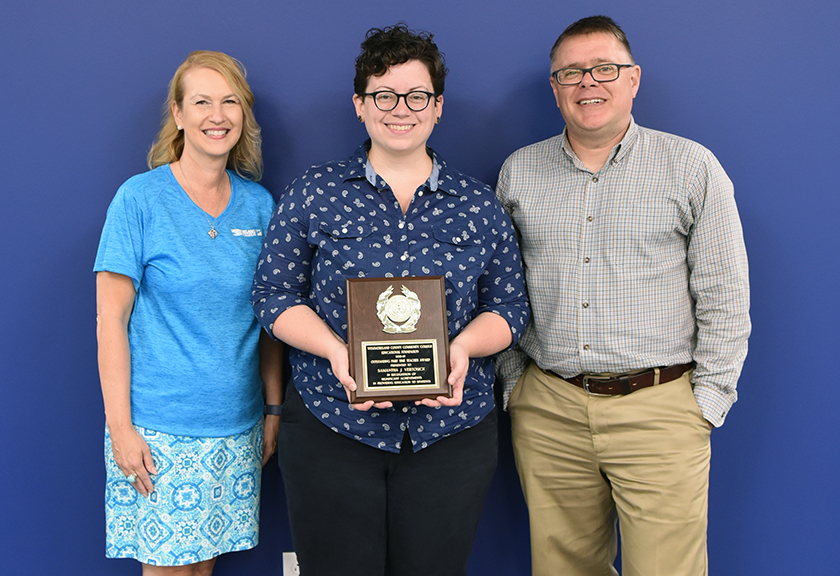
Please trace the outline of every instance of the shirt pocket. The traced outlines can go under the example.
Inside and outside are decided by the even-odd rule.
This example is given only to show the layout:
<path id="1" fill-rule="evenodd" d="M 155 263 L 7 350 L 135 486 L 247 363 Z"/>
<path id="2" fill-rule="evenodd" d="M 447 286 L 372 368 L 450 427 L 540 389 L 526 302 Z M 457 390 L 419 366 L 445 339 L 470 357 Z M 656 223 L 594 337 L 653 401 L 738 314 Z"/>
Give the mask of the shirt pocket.
<path id="1" fill-rule="evenodd" d="M 372 226 L 367 222 L 359 220 L 354 222 L 335 223 L 331 222 L 318 222 L 314 236 L 318 250 L 318 264 L 324 266 L 331 271 L 348 277 L 362 277 L 369 276 L 372 269 L 373 250 L 371 246 Z"/>
<path id="2" fill-rule="evenodd" d="M 475 302 L 478 278 L 486 267 L 486 259 L 488 252 L 484 237 L 463 226 L 443 226 L 433 227 L 432 231 L 434 240 L 433 251 L 434 274 L 444 276 L 447 289 L 452 291 L 458 298 L 453 300 L 447 294 L 447 307 L 454 305 L 460 309 L 469 301 Z M 467 301 L 462 298 L 468 297 Z"/>

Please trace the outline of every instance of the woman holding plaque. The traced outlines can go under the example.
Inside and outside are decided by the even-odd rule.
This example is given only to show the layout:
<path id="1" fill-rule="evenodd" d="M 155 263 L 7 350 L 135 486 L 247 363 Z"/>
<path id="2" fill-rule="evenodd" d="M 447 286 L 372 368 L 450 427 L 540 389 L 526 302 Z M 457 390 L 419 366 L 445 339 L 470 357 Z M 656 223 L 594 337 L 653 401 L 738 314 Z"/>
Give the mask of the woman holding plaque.
<path id="1" fill-rule="evenodd" d="M 280 398 L 280 347 L 262 335 L 248 302 L 253 270 L 274 205 L 271 195 L 256 182 L 262 173 L 261 135 L 252 111 L 254 99 L 240 62 L 221 52 L 200 51 L 191 53 L 172 77 L 162 127 L 148 155 L 149 171 L 131 178 L 120 187 L 108 210 L 95 263 L 96 279 L 98 358 L 106 421 L 106 556 L 139 560 L 144 575 L 209 575 L 219 554 L 255 547 L 258 537 L 261 467 L 275 450 Z"/>
<path id="2" fill-rule="evenodd" d="M 358 120 L 364 123 L 369 137 L 350 157 L 310 168 L 288 186 L 271 221 L 256 271 L 252 302 L 260 322 L 274 337 L 289 343 L 294 386 L 287 391 L 277 445 L 286 491 L 295 548 L 303 576 L 453 575 L 465 573 L 482 506 L 496 466 L 497 450 L 493 355 L 517 341 L 529 318 L 517 240 L 509 218 L 488 186 L 450 167 L 426 144 L 436 124 L 441 121 L 446 68 L 432 36 L 399 26 L 369 30 L 357 60 L 353 101 Z M 449 336 L 451 394 L 416 401 L 348 402 L 358 383 L 349 375 L 345 279 L 394 277 L 394 294 L 400 291 L 399 278 L 445 276 L 446 316 L 440 314 Z"/>

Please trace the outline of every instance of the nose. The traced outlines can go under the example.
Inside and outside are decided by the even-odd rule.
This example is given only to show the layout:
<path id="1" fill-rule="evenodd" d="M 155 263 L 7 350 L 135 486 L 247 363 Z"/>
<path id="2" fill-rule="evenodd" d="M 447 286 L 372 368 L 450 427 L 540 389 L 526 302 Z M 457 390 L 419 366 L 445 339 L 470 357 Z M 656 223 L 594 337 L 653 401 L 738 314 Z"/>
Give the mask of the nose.
<path id="1" fill-rule="evenodd" d="M 209 121 L 216 123 L 220 123 L 224 121 L 224 115 L 222 105 L 221 103 L 214 103 L 210 112 Z"/>

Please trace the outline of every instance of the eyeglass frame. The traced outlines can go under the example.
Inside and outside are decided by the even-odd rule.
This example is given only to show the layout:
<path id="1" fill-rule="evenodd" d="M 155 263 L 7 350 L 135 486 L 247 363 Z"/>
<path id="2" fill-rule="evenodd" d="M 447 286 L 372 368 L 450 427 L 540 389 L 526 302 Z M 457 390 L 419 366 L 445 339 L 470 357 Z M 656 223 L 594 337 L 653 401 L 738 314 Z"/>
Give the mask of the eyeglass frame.
<path id="1" fill-rule="evenodd" d="M 587 73 L 592 77 L 593 81 L 601 83 L 611 82 L 616 80 L 619 78 L 621 69 L 627 67 L 634 67 L 636 64 L 622 64 L 607 62 L 605 62 L 589 68 L 567 67 L 561 68 L 551 72 L 551 76 L 559 86 L 573 86 L 581 84 Z M 617 67 L 616 77 L 609 80 L 597 80 L 592 73 L 593 70 L 599 67 L 608 65 Z M 578 70 L 582 73 L 581 78 L 578 82 L 572 83 L 561 83 L 558 77 L 559 73 L 565 70 Z"/>
<path id="2" fill-rule="evenodd" d="M 397 93 L 392 90 L 379 90 L 374 92 L 368 92 L 361 94 L 364 96 L 371 96 L 377 109 L 381 111 L 388 112 L 394 110 L 399 104 L 400 97 L 402 98 L 408 109 L 414 112 L 420 112 L 426 109 L 433 98 L 436 99 L 438 95 L 431 92 L 420 90 L 413 90 L 407 93 Z M 376 97 L 382 93 L 388 93 L 397 96 L 396 101 L 393 107 L 388 109 L 384 109 L 380 107 Z M 420 93 L 427 96 L 426 104 L 422 108 L 418 109 L 412 108 L 407 99 L 407 96 L 416 93 Z"/>

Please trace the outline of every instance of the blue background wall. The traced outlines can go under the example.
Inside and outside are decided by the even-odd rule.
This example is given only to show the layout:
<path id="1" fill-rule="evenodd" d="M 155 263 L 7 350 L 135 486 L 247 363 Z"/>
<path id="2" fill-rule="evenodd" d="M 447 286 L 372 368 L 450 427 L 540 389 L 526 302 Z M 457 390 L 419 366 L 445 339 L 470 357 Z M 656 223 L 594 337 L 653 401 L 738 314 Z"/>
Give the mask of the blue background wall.
<path id="1" fill-rule="evenodd" d="M 189 50 L 211 49 L 229 52 L 247 65 L 265 138 L 266 186 L 276 194 L 308 164 L 347 155 L 365 135 L 351 107 L 353 62 L 366 29 L 406 20 L 411 27 L 433 31 L 450 67 L 444 118 L 430 142 L 451 164 L 492 184 L 505 157 L 518 147 L 560 132 L 563 123 L 549 90 L 547 51 L 564 27 L 581 16 L 609 13 L 625 28 L 644 75 L 634 111 L 638 123 L 693 138 L 714 150 L 735 183 L 751 263 L 754 331 L 740 386 L 741 398 L 724 427 L 713 433 L 710 521 L 710 562 L 713 575 L 838 574 L 833 559 L 840 515 L 838 418 L 838 266 L 840 201 L 838 197 L 840 8 L 835 0 L 736 2 L 730 0 L 552 1 L 424 0 L 415 2 L 243 1 L 47 2 L 4 2 L 0 12 L 0 435 L 0 574 L 138 574 L 136 562 L 104 560 L 102 432 L 104 423 L 96 367 L 93 257 L 107 206 L 122 180 L 145 169 L 144 157 L 155 134 L 168 80 Z M 503 441 L 501 465 L 485 509 L 470 576 L 524 576 L 529 570 L 526 516 L 507 441 Z M 281 574 L 280 552 L 291 548 L 279 474 L 273 464 L 265 471 L 262 544 L 255 550 L 222 558 L 216 574 Z"/>

